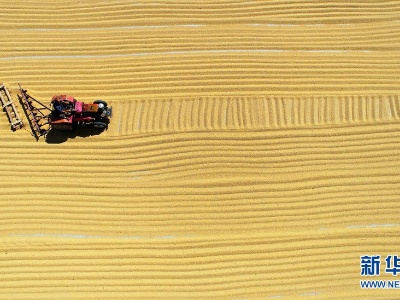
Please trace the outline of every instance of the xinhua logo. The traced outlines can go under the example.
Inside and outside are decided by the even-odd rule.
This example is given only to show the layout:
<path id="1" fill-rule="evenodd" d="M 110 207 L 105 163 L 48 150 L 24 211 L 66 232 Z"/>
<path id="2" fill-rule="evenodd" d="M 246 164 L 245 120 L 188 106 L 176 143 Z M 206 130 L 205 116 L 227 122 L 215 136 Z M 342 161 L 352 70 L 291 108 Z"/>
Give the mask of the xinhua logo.
<path id="1" fill-rule="evenodd" d="M 361 273 L 362 276 L 380 276 L 381 256 L 379 255 L 365 255 L 360 257 L 360 261 Z M 400 273 L 400 258 L 396 255 L 388 255 L 385 259 L 385 273 L 391 273 L 393 276 L 397 276 L 398 273 Z"/>
<path id="2" fill-rule="evenodd" d="M 389 255 L 381 262 L 381 255 L 364 255 L 360 257 L 360 276 L 381 276 L 381 264 L 384 265 L 384 273 L 389 274 L 393 276 L 397 276 L 400 272 L 400 259 L 398 255 Z M 364 289 L 400 289 L 400 280 L 360 280 L 360 287 Z"/>

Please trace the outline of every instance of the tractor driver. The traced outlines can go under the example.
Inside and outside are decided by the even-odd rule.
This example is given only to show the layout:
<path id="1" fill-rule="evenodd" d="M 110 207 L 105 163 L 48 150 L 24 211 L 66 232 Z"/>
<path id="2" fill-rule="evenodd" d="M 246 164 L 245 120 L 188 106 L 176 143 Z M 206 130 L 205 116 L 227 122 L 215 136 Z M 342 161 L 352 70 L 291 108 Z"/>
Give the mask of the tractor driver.
<path id="1" fill-rule="evenodd" d="M 63 101 L 55 100 L 53 104 L 56 114 L 56 116 L 58 116 L 61 118 L 68 118 L 71 114 L 71 109 L 67 106 L 70 106 L 70 104 L 68 101 L 67 103 Z"/>

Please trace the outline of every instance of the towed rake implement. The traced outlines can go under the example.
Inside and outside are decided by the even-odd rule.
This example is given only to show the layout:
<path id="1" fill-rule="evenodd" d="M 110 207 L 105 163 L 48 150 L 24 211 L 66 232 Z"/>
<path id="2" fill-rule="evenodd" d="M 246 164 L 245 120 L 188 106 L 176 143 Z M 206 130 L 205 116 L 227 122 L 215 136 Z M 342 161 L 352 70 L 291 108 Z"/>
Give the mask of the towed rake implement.
<path id="1" fill-rule="evenodd" d="M 45 136 L 49 129 L 49 118 L 51 113 L 51 109 L 47 106 L 36 99 L 27 93 L 27 90 L 24 90 L 19 84 L 20 95 L 18 95 L 19 100 L 24 111 L 26 115 L 34 137 L 38 140 L 41 136 Z"/>

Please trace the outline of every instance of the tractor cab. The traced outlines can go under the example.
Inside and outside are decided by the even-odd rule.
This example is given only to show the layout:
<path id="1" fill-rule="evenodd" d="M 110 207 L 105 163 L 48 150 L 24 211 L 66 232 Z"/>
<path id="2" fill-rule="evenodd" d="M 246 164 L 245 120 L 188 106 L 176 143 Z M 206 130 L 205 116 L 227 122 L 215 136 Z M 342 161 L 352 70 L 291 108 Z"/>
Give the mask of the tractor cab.
<path id="1" fill-rule="evenodd" d="M 75 110 L 75 103 L 77 102 L 72 96 L 64 95 L 57 95 L 52 98 L 51 105 L 51 109 L 53 116 L 51 117 L 58 117 L 63 118 L 67 115 L 71 115 L 74 110 Z"/>

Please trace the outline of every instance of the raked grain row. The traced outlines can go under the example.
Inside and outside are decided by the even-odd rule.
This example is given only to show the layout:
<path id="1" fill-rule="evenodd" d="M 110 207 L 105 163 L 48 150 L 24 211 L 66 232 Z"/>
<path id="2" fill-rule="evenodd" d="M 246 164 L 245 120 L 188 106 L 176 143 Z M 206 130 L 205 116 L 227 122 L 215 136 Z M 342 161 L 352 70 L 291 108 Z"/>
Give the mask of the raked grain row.
<path id="1" fill-rule="evenodd" d="M 38 56 L 57 55 L 61 56 L 138 53 L 150 53 L 181 51 L 222 50 L 235 49 L 239 50 L 254 49 L 264 49 L 272 51 L 293 50 L 305 50 L 321 52 L 326 51 L 392 51 L 398 48 L 400 41 L 400 34 L 398 29 L 393 27 L 393 22 L 385 22 L 380 24 L 352 24 L 344 26 L 286 26 L 278 29 L 267 24 L 253 24 L 235 25 L 228 28 L 222 25 L 188 25 L 154 28 L 118 27 L 90 28 L 78 30 L 68 29 L 27 29 L 5 31 L 0 33 L 2 50 L 0 58 L 34 55 Z"/>
<path id="2" fill-rule="evenodd" d="M 14 59 L 0 62 L 0 75 L 7 80 L 11 89 L 16 94 L 18 81 L 35 97 L 48 102 L 55 93 L 73 94 L 78 99 L 87 101 L 98 98 L 111 102 L 133 100 L 206 97 L 215 96 L 238 96 L 245 97 L 274 95 L 281 96 L 285 95 L 294 96 L 312 95 L 331 96 L 366 96 L 399 95 L 400 80 L 398 75 L 400 68 L 397 52 L 380 53 L 293 53 L 267 53 L 256 50 L 254 52 L 240 51 L 185 53 L 164 53 L 141 56 L 86 58 L 61 58 L 51 57 L 43 59 L 33 57 L 28 59 Z M 39 73 L 41 80 L 36 79 Z"/>
<path id="3" fill-rule="evenodd" d="M 395 1 L 347 1 L 343 0 L 333 1 L 292 1 L 288 2 L 283 0 L 266 1 L 249 1 L 245 0 L 235 1 L 198 1 L 194 3 L 189 3 L 185 1 L 109 1 L 105 2 L 71 1 L 56 2 L 52 1 L 12 1 L 8 0 L 3 3 L 1 14 L 1 25 L 7 28 L 55 28 L 71 28 L 109 26 L 155 25 L 186 24 L 237 24 L 250 23 L 307 24 L 335 23 L 340 24 L 390 21 L 398 20 L 399 3 Z"/>
<path id="4" fill-rule="evenodd" d="M 6 159 L 1 165 L 2 172 L 9 175 L 2 180 L 2 229 L 4 233 L 66 232 L 95 235 L 100 232 L 105 235 L 188 234 L 230 231 L 243 231 L 298 230 L 306 228 L 317 230 L 324 227 L 337 228 L 365 223 L 378 224 L 397 217 L 398 206 L 394 203 L 399 180 L 396 170 L 399 166 L 398 135 L 399 124 L 369 124 L 320 128 L 316 127 L 265 131 L 247 131 L 240 133 L 220 131 L 146 135 L 119 139 L 103 140 L 101 147 L 95 142 L 78 142 L 81 152 L 74 154 L 73 148 L 63 150 L 70 154 L 59 161 L 59 145 L 50 150 L 42 147 L 22 149 L 15 155 L 13 149 L 2 148 Z M 12 168 L 5 163 L 10 159 L 16 160 Z M 66 165 L 77 172 L 65 173 Z M 92 155 L 96 147 L 96 156 Z"/>
<path id="5" fill-rule="evenodd" d="M 112 299 L 133 298 L 160 299 L 174 299 L 178 298 L 195 299 L 214 298 L 225 299 L 240 298 L 244 296 L 258 299 L 273 298 L 296 298 L 341 299 L 350 295 L 357 299 L 369 294 L 354 287 L 354 273 L 358 271 L 353 265 L 354 255 L 359 255 L 365 251 L 397 251 L 391 242 L 382 242 L 382 234 L 398 238 L 398 232 L 392 229 L 383 229 L 378 233 L 364 234 L 358 230 L 344 230 L 316 233 L 313 237 L 299 233 L 288 236 L 281 236 L 269 234 L 253 234 L 239 235 L 234 238 L 222 236 L 206 239 L 197 236 L 185 237 L 128 237 L 124 239 L 116 239 L 104 237 L 76 240 L 66 237 L 61 242 L 60 238 L 38 237 L 34 240 L 21 236 L 15 236 L 12 242 L 6 240 L 1 243 L 1 295 L 5 296 L 12 292 L 14 298 L 28 299 L 40 297 L 46 300 L 56 293 L 62 293 L 64 297 L 73 298 L 86 294 L 85 298 L 108 298 Z M 339 284 L 344 290 L 332 293 L 332 282 Z M 365 241 L 365 247 L 359 248 L 358 237 Z M 394 291 L 386 291 L 387 299 L 396 295 Z M 282 286 L 291 286 L 290 290 L 282 291 Z"/>

